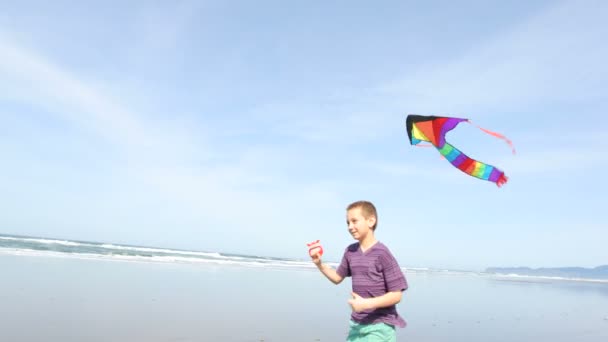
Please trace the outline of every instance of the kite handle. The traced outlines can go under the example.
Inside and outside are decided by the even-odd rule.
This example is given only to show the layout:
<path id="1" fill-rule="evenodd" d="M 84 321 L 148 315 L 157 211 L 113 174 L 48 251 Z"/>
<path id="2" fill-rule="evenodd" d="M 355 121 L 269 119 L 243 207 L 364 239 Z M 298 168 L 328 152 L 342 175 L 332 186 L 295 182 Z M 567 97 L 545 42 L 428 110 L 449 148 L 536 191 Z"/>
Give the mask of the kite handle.
<path id="1" fill-rule="evenodd" d="M 516 151 L 511 140 L 499 133 L 488 130 L 477 125 L 472 123 L 469 119 L 467 122 L 481 130 L 486 133 L 500 139 L 505 140 L 510 147 L 511 147 L 513 155 L 514 154 L 516 154 Z"/>
<path id="2" fill-rule="evenodd" d="M 319 256 L 322 256 L 323 254 L 323 249 L 320 243 L 320 240 L 316 240 L 316 241 L 310 243 L 306 243 L 309 248 L 309 255 L 312 257 L 318 251 Z"/>

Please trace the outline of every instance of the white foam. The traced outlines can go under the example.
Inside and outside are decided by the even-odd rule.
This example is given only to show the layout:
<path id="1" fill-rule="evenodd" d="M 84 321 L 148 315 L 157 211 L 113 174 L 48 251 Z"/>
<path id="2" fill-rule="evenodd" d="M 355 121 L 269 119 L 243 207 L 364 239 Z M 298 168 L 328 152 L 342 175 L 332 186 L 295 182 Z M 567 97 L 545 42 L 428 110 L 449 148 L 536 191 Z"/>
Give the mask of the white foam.
<path id="1" fill-rule="evenodd" d="M 33 242 L 41 243 L 46 244 L 57 244 L 69 246 L 93 246 L 89 244 L 85 244 L 71 241 L 61 240 L 46 239 L 26 238 L 20 238 L 10 237 L 0 236 L 0 240 L 22 241 Z"/>
<path id="2" fill-rule="evenodd" d="M 208 257 L 219 258 L 227 258 L 219 253 L 209 252 L 182 251 L 178 250 L 164 249 L 144 247 L 121 246 L 117 245 L 109 244 L 102 244 L 101 247 L 108 249 L 123 250 L 144 252 L 161 253 L 173 254 L 190 255 L 195 255 Z"/>
<path id="3" fill-rule="evenodd" d="M 107 260 L 138 262 L 167 263 L 190 264 L 205 264 L 230 265 L 247 267 L 270 268 L 286 268 L 290 269 L 307 268 L 313 267 L 311 263 L 292 261 L 278 261 L 260 262 L 264 259 L 250 259 L 239 257 L 232 259 L 230 257 L 218 258 L 204 258 L 181 256 L 152 256 L 122 255 L 118 254 L 108 255 L 88 253 L 67 253 L 55 251 L 43 251 L 27 249 L 9 248 L 0 248 L 0 254 L 21 256 L 58 257 L 63 258 Z"/>
<path id="4" fill-rule="evenodd" d="M 405 268 L 407 267 L 402 267 L 403 271 L 404 270 L 408 269 L 407 270 L 415 271 L 426 272 L 431 270 L 429 268 L 413 267 Z"/>
<path id="5" fill-rule="evenodd" d="M 552 280 L 563 281 L 591 282 L 598 283 L 608 283 L 608 279 L 601 279 L 581 278 L 571 277 L 573 278 L 565 277 L 551 276 L 529 275 L 513 274 L 515 273 L 503 274 L 498 273 L 489 275 L 498 278 L 507 278 L 523 280 L 528 279 Z"/>

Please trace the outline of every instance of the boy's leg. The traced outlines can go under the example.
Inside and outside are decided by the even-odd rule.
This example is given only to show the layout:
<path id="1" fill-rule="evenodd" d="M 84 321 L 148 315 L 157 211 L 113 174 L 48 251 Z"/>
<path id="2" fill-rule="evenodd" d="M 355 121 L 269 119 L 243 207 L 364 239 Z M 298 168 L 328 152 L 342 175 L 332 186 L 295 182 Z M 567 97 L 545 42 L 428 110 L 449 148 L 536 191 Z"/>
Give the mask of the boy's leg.
<path id="1" fill-rule="evenodd" d="M 362 338 L 361 333 L 360 331 L 363 326 L 351 320 L 349 322 L 349 330 L 348 335 L 346 341 L 349 342 L 363 342 L 365 341 L 363 337 Z"/>
<path id="2" fill-rule="evenodd" d="M 373 329 L 367 334 L 368 338 L 366 341 L 373 342 L 396 342 L 396 331 L 395 326 L 383 323 L 379 323 L 377 324 L 373 324 Z"/>
<path id="3" fill-rule="evenodd" d="M 359 324 L 352 321 L 351 320 L 349 333 L 347 338 L 347 342 L 396 342 L 396 330 L 394 326 L 383 323 L 371 324 Z"/>

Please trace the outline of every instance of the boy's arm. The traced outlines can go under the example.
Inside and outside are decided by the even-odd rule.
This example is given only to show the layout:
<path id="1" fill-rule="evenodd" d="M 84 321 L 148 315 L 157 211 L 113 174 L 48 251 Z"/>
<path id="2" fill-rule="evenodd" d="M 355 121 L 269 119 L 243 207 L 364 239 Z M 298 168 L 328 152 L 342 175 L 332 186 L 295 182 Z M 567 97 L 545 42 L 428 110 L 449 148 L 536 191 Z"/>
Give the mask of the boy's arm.
<path id="1" fill-rule="evenodd" d="M 397 304 L 401 301 L 402 297 L 402 291 L 392 291 L 378 297 L 368 298 L 363 298 L 354 292 L 352 293 L 353 299 L 349 300 L 349 304 L 350 304 L 354 311 L 359 312 L 365 310 L 374 310 L 380 308 L 391 306 Z"/>
<path id="2" fill-rule="evenodd" d="M 332 282 L 335 284 L 337 284 L 341 283 L 344 278 L 339 275 L 336 270 L 335 270 L 331 267 L 329 265 L 323 264 L 319 259 L 319 263 L 316 263 L 317 268 Z"/>
<path id="3" fill-rule="evenodd" d="M 319 253 L 315 253 L 315 254 L 311 256 L 313 262 L 317 267 L 329 280 L 335 284 L 339 284 L 344 279 L 337 272 L 337 271 L 332 268 L 328 265 L 323 264 L 321 257 Z"/>

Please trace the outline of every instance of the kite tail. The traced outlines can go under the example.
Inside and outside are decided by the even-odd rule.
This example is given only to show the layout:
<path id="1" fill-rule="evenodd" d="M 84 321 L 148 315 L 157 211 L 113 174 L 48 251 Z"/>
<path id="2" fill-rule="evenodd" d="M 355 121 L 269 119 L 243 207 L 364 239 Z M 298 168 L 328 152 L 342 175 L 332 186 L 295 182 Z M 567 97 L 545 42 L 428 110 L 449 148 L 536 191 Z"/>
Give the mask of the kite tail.
<path id="1" fill-rule="evenodd" d="M 442 147 L 437 149 L 441 155 L 445 157 L 451 164 L 470 176 L 496 183 L 499 188 L 506 183 L 509 179 L 505 176 L 504 172 L 491 165 L 480 162 L 469 157 L 447 142 Z"/>
<path id="2" fill-rule="evenodd" d="M 500 139 L 505 140 L 507 144 L 511 147 L 513 155 L 514 154 L 516 154 L 516 151 L 512 142 L 512 141 L 503 135 L 499 133 L 488 130 L 477 125 L 472 123 L 469 119 L 467 122 L 481 130 L 486 133 Z"/>

